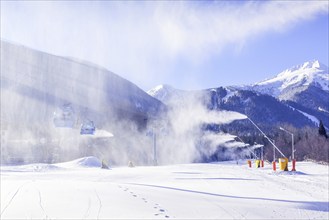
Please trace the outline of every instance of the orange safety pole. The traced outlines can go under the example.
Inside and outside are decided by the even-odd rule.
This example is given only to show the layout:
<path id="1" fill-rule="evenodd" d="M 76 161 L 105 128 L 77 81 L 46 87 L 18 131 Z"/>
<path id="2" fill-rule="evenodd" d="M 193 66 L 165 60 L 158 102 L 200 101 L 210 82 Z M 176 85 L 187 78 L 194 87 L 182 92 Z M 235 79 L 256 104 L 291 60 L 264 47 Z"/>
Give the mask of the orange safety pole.
<path id="1" fill-rule="evenodd" d="M 272 163 L 273 171 L 276 171 L 276 162 L 274 160 Z"/>
<path id="2" fill-rule="evenodd" d="M 261 167 L 264 167 L 264 160 L 261 160 Z"/>
<path id="3" fill-rule="evenodd" d="M 248 162 L 249 167 L 251 167 L 251 161 L 250 160 L 246 161 Z"/>
<path id="4" fill-rule="evenodd" d="M 296 163 L 296 159 L 293 159 L 292 162 L 292 170 L 290 171 L 296 171 L 295 167 Z"/>

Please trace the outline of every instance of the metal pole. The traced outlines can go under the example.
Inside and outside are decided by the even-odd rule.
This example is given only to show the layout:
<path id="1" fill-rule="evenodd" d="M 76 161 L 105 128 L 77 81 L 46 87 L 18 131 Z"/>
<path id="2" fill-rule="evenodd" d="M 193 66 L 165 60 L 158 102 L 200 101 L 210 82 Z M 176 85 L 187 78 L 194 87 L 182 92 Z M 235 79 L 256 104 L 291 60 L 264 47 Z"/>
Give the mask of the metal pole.
<path id="1" fill-rule="evenodd" d="M 275 147 L 273 147 L 273 161 L 277 160 L 276 159 L 275 154 Z M 275 144 L 275 140 L 273 140 L 274 145 Z"/>
<path id="2" fill-rule="evenodd" d="M 261 167 L 264 167 L 264 145 L 262 145 L 261 152 L 262 153 L 261 158 Z"/>
<path id="3" fill-rule="evenodd" d="M 153 140 L 154 154 L 154 166 L 158 165 L 157 164 L 156 153 L 156 136 L 155 129 L 153 129 Z"/>
<path id="4" fill-rule="evenodd" d="M 292 157 L 291 155 L 292 159 L 291 157 L 292 163 L 292 171 L 296 171 L 296 167 L 295 169 L 296 164 L 296 160 L 293 158 L 295 158 L 294 155 L 295 150 L 294 147 L 294 134 L 292 132 L 288 131 L 281 127 L 280 126 L 280 130 L 282 130 L 288 133 L 292 136 Z"/>
<path id="5" fill-rule="evenodd" d="M 271 141 L 261 129 L 248 117 L 247 117 L 252 124 L 261 132 L 264 136 L 273 146 L 274 147 L 275 147 L 282 156 L 286 158 L 286 157 L 275 144 Z"/>
<path id="6" fill-rule="evenodd" d="M 251 150 L 250 150 L 249 146 L 251 145 L 247 144 L 246 145 L 246 146 L 249 152 L 253 154 L 256 159 L 259 157 Z M 244 143 L 244 141 L 238 136 L 236 136 L 240 141 Z M 251 156 L 250 155 L 250 157 L 251 157 Z"/>
<path id="7" fill-rule="evenodd" d="M 295 152 L 294 147 L 294 137 L 293 133 L 291 133 L 292 137 L 292 159 L 293 161 L 295 157 L 294 156 L 294 150 Z"/>
<path id="8" fill-rule="evenodd" d="M 281 128 L 279 129 L 288 133 L 292 136 L 292 160 L 294 160 L 294 150 L 295 152 L 294 147 L 294 134 L 292 132 L 288 131 L 285 129 L 281 127 L 278 128 Z"/>

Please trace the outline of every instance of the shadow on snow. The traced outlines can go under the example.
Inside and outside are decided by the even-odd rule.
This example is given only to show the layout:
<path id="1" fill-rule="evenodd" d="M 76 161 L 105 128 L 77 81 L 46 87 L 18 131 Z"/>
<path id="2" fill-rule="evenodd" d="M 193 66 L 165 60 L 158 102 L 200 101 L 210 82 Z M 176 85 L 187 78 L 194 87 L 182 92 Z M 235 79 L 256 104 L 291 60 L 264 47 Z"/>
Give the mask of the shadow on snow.
<path id="1" fill-rule="evenodd" d="M 234 196 L 205 192 L 192 190 L 177 188 L 164 186 L 154 185 L 145 184 L 131 183 L 127 183 L 127 184 L 140 186 L 158 188 L 170 190 L 180 191 L 183 192 L 194 193 L 212 196 L 222 197 L 236 199 L 256 200 L 260 200 L 278 202 L 282 202 L 296 204 L 298 208 L 309 210 L 325 212 L 329 212 L 329 202 L 303 201 L 284 200 L 278 199 L 264 198 L 254 197 Z"/>

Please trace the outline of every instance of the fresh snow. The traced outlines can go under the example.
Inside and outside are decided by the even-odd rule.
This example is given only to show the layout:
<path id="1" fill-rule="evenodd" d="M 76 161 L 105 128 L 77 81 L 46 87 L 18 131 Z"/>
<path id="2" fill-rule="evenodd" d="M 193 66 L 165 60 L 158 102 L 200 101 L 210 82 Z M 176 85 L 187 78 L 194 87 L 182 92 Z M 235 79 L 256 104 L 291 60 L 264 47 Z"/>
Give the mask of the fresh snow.
<path id="1" fill-rule="evenodd" d="M 289 107 L 294 110 L 296 110 L 302 114 L 310 120 L 316 125 L 320 124 L 319 123 L 319 120 L 314 116 L 304 112 L 300 110 L 288 105 L 288 107 Z"/>
<path id="2" fill-rule="evenodd" d="M 318 107 L 318 110 L 324 112 L 329 113 L 329 111 L 320 107 Z"/>
<path id="3" fill-rule="evenodd" d="M 298 111 L 311 120 L 314 124 L 318 125 L 319 124 L 319 120 L 314 116 L 304 112 L 300 110 L 296 110 Z"/>
<path id="4" fill-rule="evenodd" d="M 329 219 L 328 165 L 322 165 L 311 162 L 297 162 L 296 168 L 297 172 L 272 171 L 272 165 L 266 162 L 264 168 L 248 167 L 246 161 L 240 161 L 200 164 L 181 164 L 164 166 L 140 167 L 113 167 L 107 170 L 99 168 L 101 163 L 96 157 L 87 157 L 60 164 L 33 164 L 17 166 L 1 166 L 1 219 Z"/>

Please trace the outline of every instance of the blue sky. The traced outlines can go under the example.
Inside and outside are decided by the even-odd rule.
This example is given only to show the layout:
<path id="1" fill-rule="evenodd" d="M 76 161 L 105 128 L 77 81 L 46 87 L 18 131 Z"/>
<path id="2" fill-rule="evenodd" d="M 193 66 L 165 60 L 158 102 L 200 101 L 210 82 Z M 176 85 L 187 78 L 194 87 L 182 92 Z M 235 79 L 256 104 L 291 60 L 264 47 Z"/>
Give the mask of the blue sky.
<path id="1" fill-rule="evenodd" d="M 119 1 L 56 1 L 1 1 L 1 38 L 53 54 L 78 58 L 98 64 L 129 80 L 145 90 L 150 89 L 159 84 L 169 84 L 177 88 L 190 90 L 232 85 L 250 84 L 272 77 L 286 68 L 311 60 L 316 59 L 328 66 L 328 39 L 329 1 L 171 1 L 131 1 L 127 2 Z"/>

